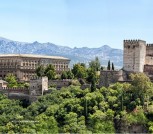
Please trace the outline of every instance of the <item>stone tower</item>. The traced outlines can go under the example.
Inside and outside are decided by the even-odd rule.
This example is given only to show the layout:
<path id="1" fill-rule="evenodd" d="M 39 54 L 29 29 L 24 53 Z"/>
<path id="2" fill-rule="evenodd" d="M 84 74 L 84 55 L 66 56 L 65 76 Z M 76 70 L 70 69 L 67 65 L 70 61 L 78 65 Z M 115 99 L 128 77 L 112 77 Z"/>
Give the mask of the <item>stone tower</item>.
<path id="1" fill-rule="evenodd" d="M 48 90 L 48 77 L 41 77 L 43 78 L 39 78 L 31 79 L 30 82 L 30 95 L 35 96 L 39 96 L 43 95 L 43 92 L 47 90 Z"/>
<path id="2" fill-rule="evenodd" d="M 124 54 L 123 63 L 123 67 L 125 71 L 136 72 L 143 72 L 144 68 L 146 53 L 146 42 L 142 40 L 124 40 Z"/>

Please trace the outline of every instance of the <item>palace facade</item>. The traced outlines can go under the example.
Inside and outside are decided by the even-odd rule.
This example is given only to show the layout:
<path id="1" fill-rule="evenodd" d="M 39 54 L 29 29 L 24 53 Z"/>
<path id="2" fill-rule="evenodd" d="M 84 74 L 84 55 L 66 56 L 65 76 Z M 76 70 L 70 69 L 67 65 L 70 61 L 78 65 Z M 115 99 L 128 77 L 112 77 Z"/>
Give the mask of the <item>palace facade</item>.
<path id="1" fill-rule="evenodd" d="M 68 71 L 69 69 L 69 67 L 70 59 L 64 57 L 56 56 L 46 56 L 42 55 L 24 54 L 2 54 L 4 55 L 0 55 L 0 76 L 3 80 L 8 73 L 10 73 L 14 74 L 17 78 L 18 80 L 23 81 L 27 81 L 31 78 L 35 76 L 36 76 L 36 74 L 35 72 L 37 67 L 41 65 L 47 66 L 48 64 L 52 64 L 55 68 L 57 74 L 61 74 L 62 71 Z"/>

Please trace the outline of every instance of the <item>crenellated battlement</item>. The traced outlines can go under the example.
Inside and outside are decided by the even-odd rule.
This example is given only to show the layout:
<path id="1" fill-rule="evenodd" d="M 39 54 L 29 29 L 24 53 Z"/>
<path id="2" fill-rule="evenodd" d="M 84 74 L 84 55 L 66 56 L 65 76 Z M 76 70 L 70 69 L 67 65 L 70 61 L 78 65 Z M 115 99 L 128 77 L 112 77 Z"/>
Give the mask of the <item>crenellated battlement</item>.
<path id="1" fill-rule="evenodd" d="M 153 47 L 153 44 L 148 44 L 145 46 L 149 47 Z"/>
<path id="2" fill-rule="evenodd" d="M 30 88 L 18 87 L 1 87 L 0 90 L 26 90 Z"/>
<path id="3" fill-rule="evenodd" d="M 145 43 L 145 41 L 138 39 L 134 39 L 132 40 L 124 40 L 124 42 L 123 40 L 124 44 L 136 44 L 141 43 L 139 42 Z"/>
<path id="4" fill-rule="evenodd" d="M 20 93 L 29 94 L 29 90 L 31 89 L 27 88 L 24 88 L 20 87 L 22 88 L 12 87 L 13 88 L 5 87 L 1 87 L 0 90 L 0 92 L 8 93 L 12 92 L 13 93 Z"/>
<path id="5" fill-rule="evenodd" d="M 146 57 L 147 55 L 146 60 L 146 64 L 153 64 L 152 60 L 153 54 L 153 44 L 147 44 L 146 49 Z"/>
<path id="6" fill-rule="evenodd" d="M 137 43 L 140 41 L 138 40 L 134 40 L 136 39 L 132 40 L 124 40 L 124 43 L 131 43 L 129 44 Z"/>

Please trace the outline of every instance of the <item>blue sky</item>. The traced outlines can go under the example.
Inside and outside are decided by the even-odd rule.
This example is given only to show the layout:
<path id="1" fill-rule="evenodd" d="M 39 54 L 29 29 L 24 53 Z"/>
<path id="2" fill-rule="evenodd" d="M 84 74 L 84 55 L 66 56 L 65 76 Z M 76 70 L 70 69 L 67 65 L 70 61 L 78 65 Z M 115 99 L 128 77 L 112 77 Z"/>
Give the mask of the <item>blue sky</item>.
<path id="1" fill-rule="evenodd" d="M 140 39 L 145 40 L 149 43 L 153 43 L 153 0 L 0 0 L 0 36 L 17 41 L 30 42 L 38 41 L 39 42 L 50 42 L 59 45 L 74 47 L 99 47 L 103 45 L 108 45 L 114 48 L 122 48 L 124 39 Z"/>

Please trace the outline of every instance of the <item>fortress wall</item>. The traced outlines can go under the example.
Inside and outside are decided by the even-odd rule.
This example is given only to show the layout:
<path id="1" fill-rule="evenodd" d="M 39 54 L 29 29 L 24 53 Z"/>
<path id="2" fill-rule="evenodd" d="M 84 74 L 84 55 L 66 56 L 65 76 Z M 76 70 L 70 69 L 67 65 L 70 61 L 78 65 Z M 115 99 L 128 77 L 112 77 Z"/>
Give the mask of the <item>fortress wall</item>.
<path id="1" fill-rule="evenodd" d="M 153 65 L 153 56 L 146 56 L 145 60 L 145 64 L 148 65 Z"/>
<path id="2" fill-rule="evenodd" d="M 146 73 L 148 75 L 153 75 L 153 65 L 145 65 L 144 68 L 144 73 Z"/>
<path id="3" fill-rule="evenodd" d="M 148 65 L 153 65 L 153 44 L 147 44 L 146 49 L 146 53 L 145 64 Z"/>
<path id="4" fill-rule="evenodd" d="M 48 83 L 49 86 L 54 86 L 58 89 L 63 88 L 61 87 L 66 87 L 70 85 L 71 80 L 65 80 L 67 79 L 63 80 L 49 80 Z"/>
<path id="5" fill-rule="evenodd" d="M 111 83 L 115 83 L 119 81 L 122 81 L 123 80 L 122 73 L 123 73 L 122 70 L 118 71 L 106 70 L 108 71 L 101 70 L 100 75 L 99 87 L 103 87 L 102 86 L 108 87 Z"/>
<path id="6" fill-rule="evenodd" d="M 20 93 L 29 94 L 29 89 L 27 88 L 11 88 L 5 87 L 7 88 L 0 88 L 0 92 L 7 93 Z"/>
<path id="7" fill-rule="evenodd" d="M 146 49 L 146 56 L 153 56 L 153 44 L 147 44 Z"/>

